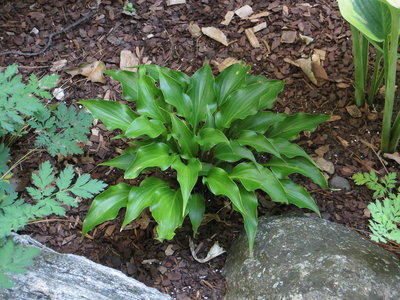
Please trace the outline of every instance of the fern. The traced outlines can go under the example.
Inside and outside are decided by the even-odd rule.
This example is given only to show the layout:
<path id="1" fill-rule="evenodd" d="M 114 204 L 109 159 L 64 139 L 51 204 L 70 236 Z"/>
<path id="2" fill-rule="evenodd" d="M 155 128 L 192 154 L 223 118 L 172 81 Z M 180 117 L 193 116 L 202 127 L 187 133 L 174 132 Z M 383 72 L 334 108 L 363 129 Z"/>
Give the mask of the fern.
<path id="1" fill-rule="evenodd" d="M 34 95 L 48 99 L 52 98 L 51 94 L 41 88 L 49 88 L 54 86 L 58 79 L 58 76 L 54 75 L 46 76 L 39 80 L 33 73 L 30 77 L 27 86 L 22 81 L 22 75 L 16 75 L 18 69 L 16 65 L 10 65 L 4 72 L 0 72 L 0 136 L 3 136 L 7 134 L 19 135 L 23 134 L 22 129 L 26 119 L 34 116 L 34 114 L 40 110 L 45 108 L 39 99 Z"/>
<path id="2" fill-rule="evenodd" d="M 372 232 L 371 239 L 377 242 L 387 243 L 387 241 L 393 241 L 400 244 L 400 187 L 395 194 L 394 192 L 397 182 L 397 173 L 390 173 L 379 180 L 379 179 L 375 173 L 371 171 L 370 173 L 359 173 L 354 175 L 353 178 L 357 185 L 367 185 L 370 189 L 374 191 L 373 198 L 380 198 L 384 197 L 383 201 L 377 200 L 369 204 L 368 209 L 370 210 L 372 219 L 369 222 L 370 226 L 369 227 Z"/>
<path id="3" fill-rule="evenodd" d="M 74 183 L 75 174 L 72 167 L 68 167 L 61 172 L 56 180 L 53 168 L 47 160 L 39 168 L 38 174 L 33 174 L 32 179 L 33 187 L 28 187 L 27 190 L 29 194 L 35 202 L 35 204 L 28 204 L 15 193 L 0 192 L 0 282 L 5 282 L 8 286 L 9 280 L 1 280 L 8 277 L 4 274 L 10 271 L 10 266 L 15 269 L 18 264 L 22 266 L 27 263 L 30 259 L 32 253 L 29 249 L 22 250 L 15 245 L 17 250 L 9 252 L 9 241 L 4 242 L 12 231 L 17 231 L 23 229 L 26 224 L 34 220 L 39 219 L 51 214 L 63 216 L 65 212 L 63 205 L 77 206 L 77 197 L 82 198 L 91 198 L 96 194 L 102 191 L 107 185 L 101 181 L 90 179 L 90 175 L 86 174 L 78 176 Z M 5 246 L 1 247 L 2 241 Z"/>
<path id="4" fill-rule="evenodd" d="M 83 152 L 78 143 L 87 141 L 87 137 L 88 129 L 91 125 L 92 119 L 91 115 L 82 110 L 78 112 L 74 107 L 67 108 L 64 104 L 60 104 L 54 114 L 47 110 L 41 110 L 35 115 L 36 119 L 30 121 L 29 124 L 35 129 L 38 134 L 35 144 L 38 147 L 46 147 L 48 152 L 53 156 L 60 152 L 62 155 L 73 154 L 81 154 Z"/>

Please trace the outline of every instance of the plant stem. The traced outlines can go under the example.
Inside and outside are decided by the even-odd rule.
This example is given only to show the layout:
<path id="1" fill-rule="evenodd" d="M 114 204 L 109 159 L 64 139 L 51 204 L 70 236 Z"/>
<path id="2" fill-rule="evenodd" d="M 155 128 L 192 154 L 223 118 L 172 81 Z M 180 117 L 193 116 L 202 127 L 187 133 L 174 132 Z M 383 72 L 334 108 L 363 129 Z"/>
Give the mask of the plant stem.
<path id="1" fill-rule="evenodd" d="M 393 132 L 391 128 L 395 94 L 396 71 L 397 63 L 397 56 L 400 25 L 400 10 L 388 5 L 391 13 L 391 28 L 390 37 L 385 40 L 384 47 L 385 88 L 385 103 L 382 130 L 381 150 L 384 152 L 394 152 L 397 146 L 399 140 L 397 134 L 399 125 L 395 121 Z"/>
<path id="2" fill-rule="evenodd" d="M 351 29 L 353 45 L 354 66 L 355 70 L 355 101 L 357 106 L 362 106 L 365 104 L 365 100 L 366 82 L 368 66 L 369 42 L 360 31 L 351 25 Z"/>
<path id="3" fill-rule="evenodd" d="M 0 178 L 0 180 L 2 180 L 15 168 L 21 163 L 25 160 L 32 154 L 39 149 L 37 148 L 35 148 L 31 150 L 24 155 L 8 169 Z"/>
<path id="4" fill-rule="evenodd" d="M 383 69 L 379 68 L 383 57 L 383 53 L 377 49 L 377 53 L 376 53 L 374 69 L 370 84 L 370 88 L 368 94 L 368 105 L 371 106 L 374 102 L 376 96 L 378 92 L 379 87 L 381 84 L 383 79 L 384 73 Z"/>

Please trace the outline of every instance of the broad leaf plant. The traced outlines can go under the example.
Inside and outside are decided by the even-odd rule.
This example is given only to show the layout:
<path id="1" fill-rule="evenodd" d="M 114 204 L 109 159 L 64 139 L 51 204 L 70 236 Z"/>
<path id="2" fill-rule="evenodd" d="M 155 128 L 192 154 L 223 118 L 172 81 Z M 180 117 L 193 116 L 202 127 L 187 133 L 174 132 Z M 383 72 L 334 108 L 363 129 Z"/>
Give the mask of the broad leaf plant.
<path id="1" fill-rule="evenodd" d="M 137 72 L 109 70 L 105 73 L 121 83 L 124 99 L 136 105 L 102 100 L 86 100 L 80 102 L 110 130 L 118 129 L 122 132 L 116 138 L 129 139 L 128 145 L 123 154 L 102 164 L 124 170 L 124 179 L 144 178 L 137 187 L 123 182 L 111 187 L 95 198 L 84 221 L 82 232 L 84 236 L 98 224 L 116 217 L 120 209 L 126 207 L 122 228 L 138 217 L 144 209 L 149 208 L 157 224 L 157 240 L 172 239 L 177 228 L 181 226 L 186 216 L 190 218 L 194 233 L 198 230 L 204 215 L 206 199 L 204 192 L 208 189 L 212 194 L 229 198 L 233 208 L 242 215 L 251 254 L 258 223 L 257 208 L 258 204 L 257 193 L 263 191 L 275 202 L 295 204 L 299 207 L 309 209 L 319 214 L 317 205 L 307 191 L 288 177 L 295 172 L 308 177 L 322 187 L 327 188 L 327 183 L 314 162 L 298 145 L 290 142 L 305 130 L 311 131 L 328 119 L 327 115 L 302 113 L 288 115 L 271 111 L 284 86 L 283 82 L 249 74 L 249 67 L 242 64 L 233 64 L 214 78 L 210 65 L 206 64 L 190 77 L 179 71 L 153 65 L 141 65 Z M 164 178 L 154 175 L 154 168 L 163 171 Z"/>

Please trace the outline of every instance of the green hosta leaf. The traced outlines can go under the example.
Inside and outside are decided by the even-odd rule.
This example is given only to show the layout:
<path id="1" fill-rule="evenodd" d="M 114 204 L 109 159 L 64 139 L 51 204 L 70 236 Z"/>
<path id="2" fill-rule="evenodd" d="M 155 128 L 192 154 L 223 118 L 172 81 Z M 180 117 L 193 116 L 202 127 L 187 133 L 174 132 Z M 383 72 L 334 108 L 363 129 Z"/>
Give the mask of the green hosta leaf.
<path id="1" fill-rule="evenodd" d="M 185 93 L 182 87 L 180 82 L 176 80 L 176 78 L 171 77 L 167 74 L 168 72 L 164 69 L 160 69 L 159 72 L 160 87 L 162 92 L 164 96 L 165 101 L 175 107 L 179 116 L 183 116 L 187 119 L 190 118 L 190 110 L 192 105 L 190 97 Z"/>
<path id="2" fill-rule="evenodd" d="M 130 185 L 123 183 L 119 183 L 119 184 L 108 188 L 107 190 L 95 197 L 83 223 L 82 236 L 84 236 L 97 225 L 109 220 L 116 218 L 117 215 L 120 209 L 127 206 L 129 195 L 131 189 Z"/>
<path id="3" fill-rule="evenodd" d="M 220 106 L 225 103 L 226 99 L 231 93 L 237 89 L 242 85 L 247 73 L 250 69 L 250 66 L 245 66 L 242 64 L 233 64 L 227 68 L 222 71 L 215 80 L 215 88 L 217 99 L 218 105 Z"/>
<path id="4" fill-rule="evenodd" d="M 152 144 L 139 148 L 136 154 L 135 160 L 132 163 L 127 169 L 125 173 L 125 179 L 133 179 L 137 177 L 144 169 L 151 167 L 158 167 L 162 170 L 166 170 L 171 164 L 174 158 L 169 154 L 170 148 L 166 144 L 162 143 L 152 143 Z"/>
<path id="5" fill-rule="evenodd" d="M 83 101 L 79 101 L 78 103 L 83 105 L 92 113 L 93 117 L 101 120 L 109 130 L 120 129 L 125 132 L 134 119 L 138 116 L 126 105 L 117 102 L 102 100 L 85 100 Z"/>
<path id="6" fill-rule="evenodd" d="M 192 77 L 191 84 L 189 88 L 187 93 L 191 99 L 192 105 L 192 114 L 190 119 L 188 120 L 196 132 L 199 122 L 206 119 L 207 110 L 207 106 L 214 104 L 215 100 L 214 87 L 214 78 L 210 66 L 206 64 L 195 73 Z"/>
<path id="7" fill-rule="evenodd" d="M 187 206 L 188 211 L 190 220 L 192 225 L 193 233 L 194 237 L 197 234 L 199 226 L 201 225 L 203 218 L 204 220 L 205 206 L 205 200 L 203 196 L 199 194 L 192 194 L 189 199 Z"/>
<path id="8" fill-rule="evenodd" d="M 150 208 L 150 209 L 155 220 L 157 221 L 158 225 L 156 230 L 158 235 L 157 239 L 162 242 L 165 239 L 171 239 L 174 237 L 176 228 L 181 226 L 184 218 L 181 213 L 182 209 L 182 196 L 180 190 L 174 190 L 170 188 L 161 189 L 156 193 L 155 198 Z"/>
<path id="9" fill-rule="evenodd" d="M 391 20 L 390 11 L 385 3 L 375 0 L 338 0 L 339 8 L 342 15 L 349 23 L 355 27 L 369 39 L 378 42 L 383 42 L 389 33 L 390 31 L 390 22 Z"/>
<path id="10" fill-rule="evenodd" d="M 125 99 L 125 100 L 130 101 L 137 101 L 138 97 L 138 88 L 137 83 L 138 77 L 138 73 L 136 72 L 121 70 L 108 70 L 104 72 L 104 73 L 111 76 L 114 80 L 119 81 L 122 85 L 122 92 Z"/>
<path id="11" fill-rule="evenodd" d="M 254 148 L 257 152 L 261 153 L 265 152 L 270 153 L 278 157 L 282 157 L 280 155 L 280 148 L 278 148 L 274 145 L 273 141 L 267 138 L 263 135 L 260 135 L 252 131 L 244 130 L 240 135 L 237 141 L 241 146 L 250 146 Z"/>
<path id="12" fill-rule="evenodd" d="M 267 133 L 267 137 L 272 138 L 280 138 L 288 140 L 293 140 L 298 136 L 300 132 L 305 131 L 314 131 L 319 124 L 328 120 L 330 116 L 321 114 L 313 114 L 299 113 L 294 115 L 288 116 L 282 121 L 278 123 L 273 124 Z"/>
<path id="13" fill-rule="evenodd" d="M 229 175 L 231 179 L 239 181 L 245 187 L 247 191 L 253 191 L 258 189 L 262 190 L 267 193 L 273 201 L 286 203 L 288 202 L 285 191 L 282 185 L 276 176 L 268 169 L 254 163 L 246 163 L 244 162 L 237 165 L 232 171 Z"/>
<path id="14" fill-rule="evenodd" d="M 215 146 L 213 150 L 213 156 L 218 159 L 221 160 L 229 162 L 234 162 L 238 161 L 242 159 L 247 159 L 254 162 L 256 161 L 254 156 L 252 152 L 248 149 L 245 147 L 240 146 L 236 141 L 232 141 L 228 144 L 224 143 L 221 143 Z"/>
<path id="15" fill-rule="evenodd" d="M 288 158 L 282 159 L 277 158 L 273 157 L 268 163 L 264 164 L 265 166 L 269 166 L 274 173 L 281 178 L 284 178 L 289 175 L 295 173 L 301 174 L 308 177 L 321 187 L 325 188 L 329 188 L 325 178 L 316 166 L 303 157 Z"/>
<path id="16" fill-rule="evenodd" d="M 160 71 L 165 75 L 166 75 L 172 78 L 177 82 L 178 82 L 183 90 L 184 91 L 186 91 L 191 81 L 189 76 L 182 72 L 177 70 L 170 69 L 166 67 L 162 67 L 157 65 L 149 65 L 145 64 L 147 65 L 141 65 L 142 68 L 144 68 L 151 78 L 152 78 L 157 81 L 160 81 Z"/>
<path id="17" fill-rule="evenodd" d="M 126 148 L 123 153 L 119 156 L 108 161 L 100 164 L 101 165 L 103 165 L 115 167 L 124 170 L 125 172 L 135 159 L 136 155 L 137 147 L 133 146 Z"/>
<path id="18" fill-rule="evenodd" d="M 162 122 L 159 120 L 150 120 L 145 116 L 141 116 L 137 118 L 130 124 L 125 133 L 125 136 L 129 138 L 136 138 L 140 136 L 145 135 L 149 136 L 151 138 L 155 138 L 159 136 L 160 135 L 165 135 L 166 133 L 166 129 Z"/>
<path id="19" fill-rule="evenodd" d="M 284 114 L 279 114 L 274 112 L 268 111 L 260 111 L 256 114 L 248 117 L 242 120 L 238 120 L 232 123 L 232 125 L 229 130 L 229 134 L 232 136 L 237 136 L 237 134 L 244 130 L 249 130 L 254 131 L 258 133 L 264 134 L 273 124 L 278 123 L 284 120 L 288 116 Z"/>
<path id="20" fill-rule="evenodd" d="M 139 68 L 138 91 L 138 99 L 136 103 L 136 107 L 138 112 L 144 115 L 157 120 L 167 123 L 169 122 L 168 114 L 163 110 L 165 107 L 165 103 L 160 99 L 161 91 L 156 87 L 155 83 L 151 77 L 145 75 L 145 70 L 144 66 Z"/>
<path id="21" fill-rule="evenodd" d="M 220 168 L 212 168 L 208 173 L 207 177 L 203 177 L 203 183 L 207 185 L 210 191 L 215 195 L 222 195 L 228 197 L 239 212 L 243 214 L 246 214 L 241 198 L 239 189 L 235 182 L 230 178 L 227 172 Z"/>
<path id="22" fill-rule="evenodd" d="M 267 86 L 268 86 L 268 91 L 261 96 L 259 101 L 258 110 L 270 109 L 276 104 L 276 100 L 278 95 L 283 89 L 285 84 L 283 81 L 279 80 L 269 80 L 263 84 Z"/>
<path id="23" fill-rule="evenodd" d="M 170 118 L 172 123 L 172 135 L 181 148 L 181 153 L 184 158 L 194 157 L 197 155 L 198 147 L 197 143 L 194 140 L 194 135 L 185 122 L 180 119 L 173 114 L 170 114 Z"/>
<path id="24" fill-rule="evenodd" d="M 201 146 L 203 151 L 207 151 L 209 150 L 216 145 L 220 143 L 224 143 L 228 144 L 230 143 L 228 139 L 223 132 L 217 129 L 211 128 L 203 128 L 201 129 L 200 129 L 197 138 L 196 136 L 197 143 Z"/>
<path id="25" fill-rule="evenodd" d="M 312 158 L 299 146 L 286 140 L 286 139 L 277 138 L 275 139 L 270 139 L 275 146 L 277 148 L 278 148 L 280 153 L 285 156 L 289 158 L 299 157 L 303 157 L 309 161 L 311 163 L 316 166 L 317 166 Z"/>
<path id="26" fill-rule="evenodd" d="M 132 187 L 129 193 L 126 212 L 122 227 L 123 228 L 139 216 L 146 207 L 150 207 L 154 199 L 154 195 L 161 189 L 166 187 L 169 188 L 166 182 L 158 178 L 152 177 L 148 177 L 142 181 L 139 187 Z"/>
<path id="27" fill-rule="evenodd" d="M 253 251 L 254 243 L 258 225 L 258 214 L 257 210 L 258 204 L 258 200 L 256 195 L 254 192 L 250 192 L 243 188 L 244 187 L 239 186 L 239 188 L 242 200 L 243 206 L 246 212 L 243 216 L 244 224 L 248 240 L 249 246 L 249 251 L 251 255 Z"/>
<path id="28" fill-rule="evenodd" d="M 171 167 L 177 171 L 177 179 L 180 185 L 182 196 L 183 202 L 182 215 L 184 216 L 186 211 L 186 207 L 193 188 L 198 180 L 198 174 L 201 169 L 201 164 L 199 160 L 194 158 L 189 159 L 187 164 L 185 164 L 181 161 L 178 156 Z"/>
<path id="29" fill-rule="evenodd" d="M 279 180 L 282 184 L 285 190 L 287 196 L 288 202 L 295 205 L 300 208 L 306 208 L 311 210 L 318 214 L 320 217 L 320 213 L 318 208 L 314 200 L 304 187 L 300 185 L 295 183 L 292 180 L 286 179 Z"/>

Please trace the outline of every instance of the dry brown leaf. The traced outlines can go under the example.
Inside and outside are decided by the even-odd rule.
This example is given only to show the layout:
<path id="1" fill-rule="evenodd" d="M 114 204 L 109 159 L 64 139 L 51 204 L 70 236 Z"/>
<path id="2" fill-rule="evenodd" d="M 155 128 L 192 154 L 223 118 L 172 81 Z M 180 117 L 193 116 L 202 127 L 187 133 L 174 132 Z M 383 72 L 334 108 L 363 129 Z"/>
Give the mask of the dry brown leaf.
<path id="1" fill-rule="evenodd" d="M 329 122 L 333 122 L 341 119 L 341 116 L 337 115 L 331 115 L 329 120 L 327 121 Z"/>
<path id="2" fill-rule="evenodd" d="M 69 74 L 73 77 L 77 75 L 82 75 L 87 77 L 89 81 L 96 82 L 105 83 L 106 79 L 103 75 L 103 71 L 107 68 L 105 68 L 105 64 L 101 61 L 95 61 L 91 63 L 86 63 L 79 66 L 71 69 L 65 70 L 65 72 Z"/>
<path id="3" fill-rule="evenodd" d="M 333 164 L 332 162 L 325 159 L 321 157 L 318 157 L 315 161 L 318 166 L 321 170 L 326 172 L 330 174 L 334 174 L 335 173 L 335 169 Z"/>
<path id="4" fill-rule="evenodd" d="M 314 54 L 317 54 L 320 58 L 320 59 L 324 61 L 326 58 L 326 51 L 324 50 L 318 49 L 314 49 Z"/>
<path id="5" fill-rule="evenodd" d="M 169 244 L 165 250 L 165 254 L 166 256 L 170 256 L 174 254 L 175 250 L 173 250 L 173 245 L 171 244 Z"/>
<path id="6" fill-rule="evenodd" d="M 231 57 L 228 57 L 217 66 L 219 72 L 221 72 L 226 68 L 233 64 L 241 62 L 241 61 Z"/>
<path id="7" fill-rule="evenodd" d="M 139 64 L 140 59 L 139 58 L 136 54 L 129 50 L 122 50 L 120 54 L 120 69 L 123 70 L 132 71 L 136 72 L 137 70 L 137 68 L 131 68 L 134 66 L 140 65 Z"/>
<path id="8" fill-rule="evenodd" d="M 259 48 L 260 46 L 260 44 L 257 38 L 254 33 L 252 28 L 249 28 L 245 30 L 245 33 L 251 45 L 255 48 Z"/>
<path id="9" fill-rule="evenodd" d="M 60 71 L 61 70 L 65 67 L 68 61 L 66 59 L 62 59 L 57 61 L 56 61 L 52 63 L 52 66 L 50 70 L 52 72 Z"/>
<path id="10" fill-rule="evenodd" d="M 395 161 L 399 164 L 400 164 L 400 156 L 398 152 L 396 152 L 392 154 L 388 153 L 384 153 L 383 155 L 384 157 Z"/>
<path id="11" fill-rule="evenodd" d="M 253 14 L 253 10 L 250 5 L 246 5 L 236 10 L 235 13 L 237 15 L 242 19 L 244 19 L 248 17 Z"/>
<path id="12" fill-rule="evenodd" d="M 314 41 L 314 39 L 308 36 L 307 36 L 300 34 L 299 35 L 301 40 L 307 45 L 308 45 Z"/>
<path id="13" fill-rule="evenodd" d="M 201 29 L 203 33 L 204 34 L 209 37 L 226 46 L 228 46 L 228 41 L 226 35 L 220 30 L 214 27 L 202 27 Z"/>
<path id="14" fill-rule="evenodd" d="M 350 85 L 346 83 L 338 83 L 337 86 L 339 88 L 346 88 L 350 87 Z"/>
<path id="15" fill-rule="evenodd" d="M 338 140 L 342 145 L 342 146 L 347 147 L 349 146 L 349 142 L 341 137 L 340 136 L 336 136 L 336 137 Z"/>
<path id="16" fill-rule="evenodd" d="M 202 35 L 201 29 L 197 24 L 193 23 L 190 23 L 188 27 L 188 31 L 189 31 L 192 37 L 197 39 L 198 38 Z"/>
<path id="17" fill-rule="evenodd" d="M 319 157 L 323 157 L 329 150 L 329 145 L 326 145 L 322 146 L 316 149 L 315 152 Z"/>
<path id="18" fill-rule="evenodd" d="M 234 11 L 228 11 L 225 15 L 224 20 L 220 23 L 223 25 L 229 25 L 235 13 Z"/>
<path id="19" fill-rule="evenodd" d="M 360 118 L 362 115 L 361 111 L 359 109 L 356 105 L 349 105 L 351 106 L 347 106 L 346 109 L 350 116 L 354 117 L 355 118 Z"/>
<path id="20" fill-rule="evenodd" d="M 298 59 L 295 61 L 311 81 L 313 83 L 316 85 L 318 85 L 317 79 L 316 78 L 313 72 L 312 67 L 312 63 L 310 58 L 305 59 L 303 58 L 299 59 Z"/>

